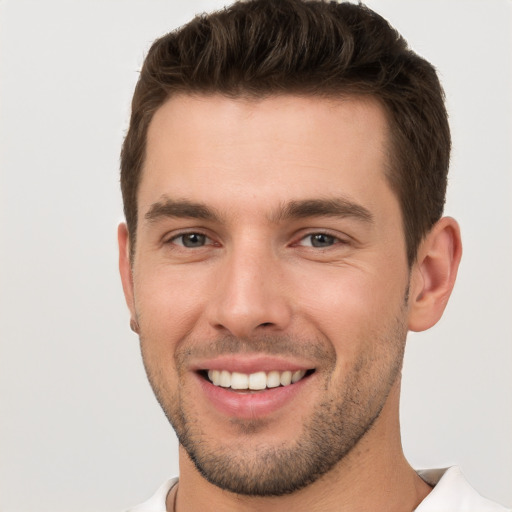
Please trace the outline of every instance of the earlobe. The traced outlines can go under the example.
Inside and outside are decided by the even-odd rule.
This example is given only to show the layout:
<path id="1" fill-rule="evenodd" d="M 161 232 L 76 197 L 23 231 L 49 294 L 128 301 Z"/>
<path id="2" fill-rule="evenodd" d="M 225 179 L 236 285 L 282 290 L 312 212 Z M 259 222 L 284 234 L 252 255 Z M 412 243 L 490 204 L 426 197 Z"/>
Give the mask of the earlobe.
<path id="1" fill-rule="evenodd" d="M 418 256 L 411 272 L 411 281 L 409 309 L 409 329 L 413 331 L 422 331 L 428 329 L 437 323 L 442 315 L 454 286 L 459 264 L 462 254 L 462 248 L 459 225 L 453 218 L 445 217 L 437 222 L 421 243 L 418 252 Z"/>
<path id="2" fill-rule="evenodd" d="M 131 319 L 130 324 L 133 330 L 133 325 L 137 325 L 134 303 L 133 280 L 130 256 L 130 243 L 128 230 L 125 223 L 121 223 L 118 227 L 119 266 L 120 275 L 126 302 L 131 314 Z"/>

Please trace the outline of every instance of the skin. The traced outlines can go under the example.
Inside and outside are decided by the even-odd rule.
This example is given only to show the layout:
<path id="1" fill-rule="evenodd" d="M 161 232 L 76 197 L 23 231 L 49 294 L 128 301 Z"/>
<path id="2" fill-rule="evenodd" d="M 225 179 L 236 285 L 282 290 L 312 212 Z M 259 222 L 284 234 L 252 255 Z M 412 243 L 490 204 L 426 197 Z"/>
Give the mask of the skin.
<path id="1" fill-rule="evenodd" d="M 140 335 L 143 358 L 152 387 L 180 438 L 180 482 L 176 493 L 168 496 L 169 511 L 175 499 L 177 511 L 206 510 L 213 502 L 217 511 L 239 510 L 413 510 L 431 490 L 409 466 L 402 453 L 398 417 L 400 373 L 407 330 L 424 330 L 435 324 L 441 316 L 453 286 L 461 253 L 459 229 L 454 219 L 442 218 L 424 239 L 412 269 L 408 265 L 399 204 L 386 179 L 388 127 L 384 110 L 376 100 L 355 98 L 340 100 L 285 96 L 256 100 L 180 95 L 168 100 L 155 114 L 148 133 L 147 156 L 138 193 L 139 214 L 134 258 L 132 262 L 126 225 L 119 226 L 120 270 L 133 325 Z M 222 365 L 231 356 L 233 365 L 257 366 L 264 356 L 270 365 L 288 364 L 314 371 L 287 400 L 270 411 L 255 409 L 253 416 L 214 407 L 196 370 L 206 363 Z M 226 460 L 227 482 L 242 474 L 248 482 L 266 477 L 263 470 L 279 453 L 291 458 L 298 444 L 312 446 L 312 453 L 319 451 L 308 433 L 322 425 L 335 460 L 298 490 L 279 496 L 249 496 L 202 477 L 189 453 L 217 457 L 210 471 Z"/>

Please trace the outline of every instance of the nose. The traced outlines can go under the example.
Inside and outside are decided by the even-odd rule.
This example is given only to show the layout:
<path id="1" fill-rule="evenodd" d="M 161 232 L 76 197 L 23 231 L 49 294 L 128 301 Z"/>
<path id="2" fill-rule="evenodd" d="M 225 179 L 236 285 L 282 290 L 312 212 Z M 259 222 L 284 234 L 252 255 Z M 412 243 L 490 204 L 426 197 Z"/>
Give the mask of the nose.
<path id="1" fill-rule="evenodd" d="M 215 278 L 217 282 L 216 290 L 208 308 L 208 319 L 211 326 L 218 331 L 241 338 L 249 338 L 260 332 L 275 332 L 284 331 L 289 325 L 292 315 L 292 309 L 288 292 L 278 258 L 268 249 L 256 250 L 244 249 L 240 247 L 225 257 Z"/>

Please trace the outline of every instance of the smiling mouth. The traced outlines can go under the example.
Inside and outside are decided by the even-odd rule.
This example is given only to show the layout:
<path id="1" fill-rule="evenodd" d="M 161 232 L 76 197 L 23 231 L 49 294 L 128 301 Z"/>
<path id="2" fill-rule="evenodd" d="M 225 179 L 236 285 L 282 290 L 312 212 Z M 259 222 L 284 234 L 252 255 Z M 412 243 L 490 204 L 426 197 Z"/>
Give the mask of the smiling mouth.
<path id="1" fill-rule="evenodd" d="M 254 391 L 258 391 L 280 387 L 286 387 L 294 384 L 314 373 L 314 369 L 309 370 L 283 371 L 268 371 L 270 372 L 261 371 L 249 374 L 234 372 L 230 372 L 226 370 L 204 370 L 199 372 L 203 377 L 214 385 L 221 387 L 239 391 L 247 390 Z"/>

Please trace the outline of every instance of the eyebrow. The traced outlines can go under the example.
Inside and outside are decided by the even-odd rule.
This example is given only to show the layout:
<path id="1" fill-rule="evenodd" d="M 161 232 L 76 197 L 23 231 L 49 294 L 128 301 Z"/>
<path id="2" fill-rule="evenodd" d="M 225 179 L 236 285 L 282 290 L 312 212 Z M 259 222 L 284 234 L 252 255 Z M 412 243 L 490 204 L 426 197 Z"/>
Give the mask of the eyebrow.
<path id="1" fill-rule="evenodd" d="M 350 217 L 370 224 L 374 222 L 374 216 L 369 210 L 361 205 L 344 198 L 330 198 L 326 199 L 293 200 L 285 204 L 273 214 L 272 219 L 275 222 L 290 219 L 297 219 L 311 217 Z"/>
<path id="2" fill-rule="evenodd" d="M 368 223 L 373 223 L 374 219 L 372 213 L 366 208 L 345 198 L 331 198 L 327 199 L 317 199 L 295 200 L 285 203 L 270 216 L 271 221 L 276 223 L 286 220 L 313 217 L 350 217 Z M 155 222 L 162 218 L 186 218 L 213 221 L 220 221 L 220 215 L 213 209 L 203 203 L 195 202 L 185 199 L 176 200 L 166 197 L 160 201 L 153 203 L 145 215 L 145 219 L 150 222 Z"/>
<path id="3" fill-rule="evenodd" d="M 154 222 L 162 218 L 187 218 L 214 221 L 219 219 L 219 217 L 214 210 L 201 203 L 190 201 L 185 199 L 175 200 L 165 197 L 164 199 L 152 204 L 145 215 L 145 219 L 150 222 Z"/>

